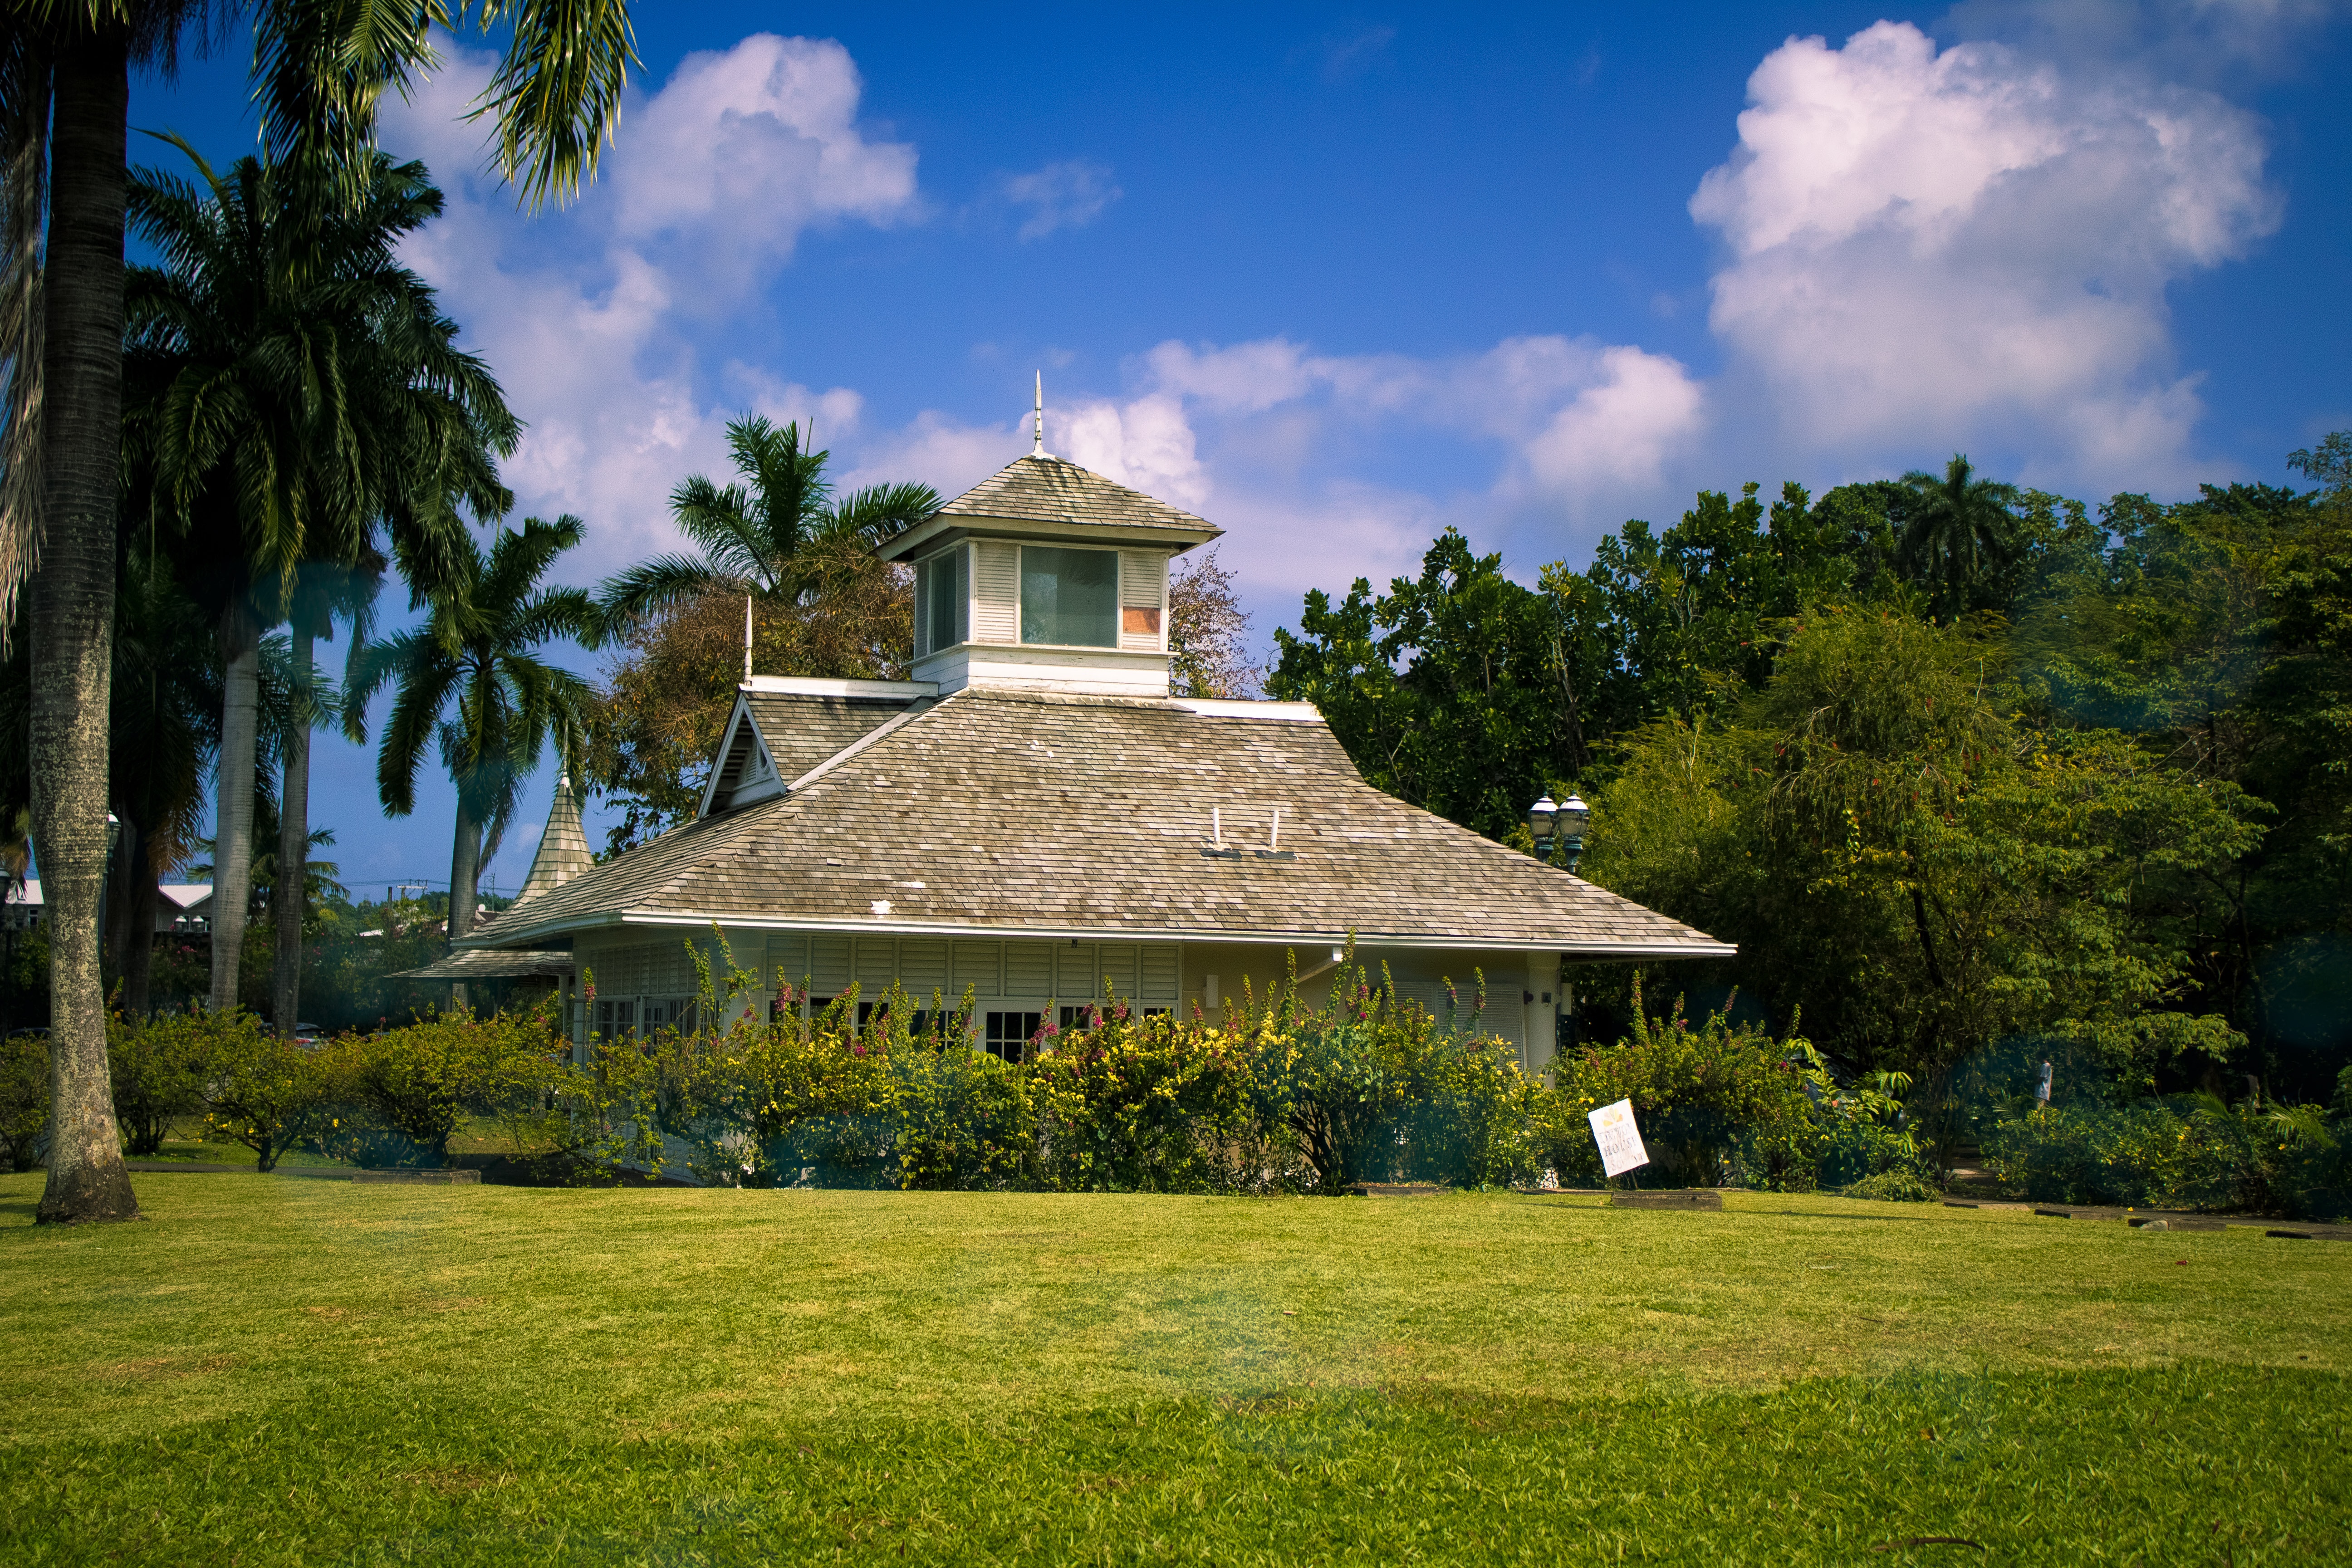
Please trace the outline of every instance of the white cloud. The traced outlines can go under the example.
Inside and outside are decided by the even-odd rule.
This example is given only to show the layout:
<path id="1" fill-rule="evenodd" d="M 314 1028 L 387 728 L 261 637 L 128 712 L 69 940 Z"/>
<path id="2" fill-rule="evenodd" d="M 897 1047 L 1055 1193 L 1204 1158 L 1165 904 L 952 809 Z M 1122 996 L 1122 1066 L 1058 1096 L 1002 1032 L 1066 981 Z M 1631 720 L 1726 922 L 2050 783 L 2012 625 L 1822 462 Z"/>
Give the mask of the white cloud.
<path id="1" fill-rule="evenodd" d="M 1198 512 L 1207 503 L 1211 489 L 1207 473 L 1197 455 L 1195 437 L 1181 398 L 1157 392 L 1121 405 L 1107 401 L 1085 402 L 1075 406 L 1063 417 L 1062 454 L 1074 462 L 1136 489 Z"/>
<path id="2" fill-rule="evenodd" d="M 1822 38 L 1790 39 L 1756 69 L 1733 158 L 1704 177 L 1689 210 L 1720 233 L 1730 255 L 1714 278 L 1710 322 L 1785 443 L 1811 454 L 1880 455 L 1986 441 L 2031 453 L 2055 478 L 2150 483 L 2181 460 L 2200 407 L 2193 381 L 2171 371 L 2166 284 L 2237 256 L 2278 222 L 2279 200 L 2263 181 L 2263 142 L 2254 118 L 2210 94 L 2125 77 L 2083 79 L 1986 42 L 1941 50 L 1912 26 L 1879 22 L 1832 50 Z"/>
<path id="3" fill-rule="evenodd" d="M 577 511 L 593 525 L 577 571 L 602 572 L 672 544 L 665 498 L 685 473 L 724 469 L 724 421 L 748 405 L 776 417 L 819 417 L 826 439 L 856 435 L 863 400 L 848 388 L 817 393 L 735 363 L 706 366 L 697 355 L 695 325 L 758 317 L 766 289 L 808 229 L 843 221 L 892 224 L 918 214 L 914 148 L 866 139 L 856 125 L 859 74 L 840 45 L 758 35 L 724 52 L 689 55 L 658 92 L 631 101 L 598 181 L 573 209 L 531 217 L 517 213 L 511 193 L 482 174 L 478 132 L 459 121 L 492 66 L 482 53 L 446 48 L 451 65 L 406 105 L 388 109 L 386 143 L 428 162 L 449 196 L 449 215 L 416 237 L 406 253 L 499 376 L 528 432 L 506 475 L 525 511 Z"/>
<path id="4" fill-rule="evenodd" d="M 1082 227 L 1091 223 L 1124 194 L 1108 165 L 1082 158 L 1047 163 L 1036 171 L 1008 177 L 1003 184 L 1003 197 L 1013 205 L 1027 208 L 1029 215 L 1017 230 L 1017 238 L 1026 241 L 1041 238 L 1059 229 Z"/>

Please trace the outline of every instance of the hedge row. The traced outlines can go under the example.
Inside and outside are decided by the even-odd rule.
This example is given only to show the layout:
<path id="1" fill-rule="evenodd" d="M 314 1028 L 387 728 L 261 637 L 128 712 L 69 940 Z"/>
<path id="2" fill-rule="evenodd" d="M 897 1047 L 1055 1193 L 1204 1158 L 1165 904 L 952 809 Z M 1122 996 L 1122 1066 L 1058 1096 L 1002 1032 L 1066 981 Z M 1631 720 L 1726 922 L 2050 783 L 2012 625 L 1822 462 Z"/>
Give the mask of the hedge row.
<path id="1" fill-rule="evenodd" d="M 682 1169 L 707 1184 L 958 1189 L 1336 1193 L 1361 1182 L 1421 1181 L 1475 1186 L 1601 1180 L 1585 1115 L 1609 1100 L 1633 1100 L 1654 1162 L 1638 1181 L 1799 1189 L 1875 1178 L 1889 1195 L 1926 1195 L 1926 1172 L 1885 1095 L 1839 1088 L 1807 1045 L 1726 1022 L 1641 1021 L 1632 1040 L 1560 1059 L 1549 1087 L 1520 1073 L 1515 1048 L 1480 1030 L 1481 996 L 1433 1016 L 1369 970 L 1341 969 L 1325 1003 L 1309 1007 L 1293 986 L 1231 1003 L 1213 1016 L 1140 1016 L 1120 1004 L 1090 1010 L 1080 1028 L 1045 1030 L 1012 1063 L 915 1026 L 958 1015 L 938 996 L 925 1008 L 895 989 L 864 1010 L 852 992 L 805 1021 L 794 1010 L 724 1029 L 592 1043 L 577 1062 L 545 1015 L 446 1017 L 304 1047 L 276 1040 L 251 1016 L 187 1014 L 112 1031 L 116 1104 L 134 1153 L 152 1152 L 173 1120 L 201 1112 L 216 1136 L 248 1145 L 264 1169 L 298 1144 L 366 1164 L 436 1164 L 467 1118 L 488 1119 L 515 1158 L 587 1179 L 617 1167 Z M 728 1016 L 756 977 L 705 973 L 703 1019 Z"/>

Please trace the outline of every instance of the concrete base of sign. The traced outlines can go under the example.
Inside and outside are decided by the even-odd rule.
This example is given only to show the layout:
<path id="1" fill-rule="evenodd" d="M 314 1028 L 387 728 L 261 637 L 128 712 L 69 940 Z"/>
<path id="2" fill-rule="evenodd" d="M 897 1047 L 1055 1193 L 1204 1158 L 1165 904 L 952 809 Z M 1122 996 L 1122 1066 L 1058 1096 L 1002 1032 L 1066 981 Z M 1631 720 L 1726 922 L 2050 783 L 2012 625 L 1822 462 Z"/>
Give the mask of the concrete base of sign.
<path id="1" fill-rule="evenodd" d="M 1418 1196 L 1433 1195 L 1440 1190 L 1436 1185 L 1429 1184 L 1393 1184 L 1361 1183 L 1353 1184 L 1350 1190 L 1354 1195 L 1375 1196 Z"/>
<path id="2" fill-rule="evenodd" d="M 1610 1196 L 1610 1207 L 1689 1210 L 1721 1210 L 1723 1206 L 1721 1193 L 1712 1190 L 1696 1189 L 1651 1192 L 1612 1192 Z"/>

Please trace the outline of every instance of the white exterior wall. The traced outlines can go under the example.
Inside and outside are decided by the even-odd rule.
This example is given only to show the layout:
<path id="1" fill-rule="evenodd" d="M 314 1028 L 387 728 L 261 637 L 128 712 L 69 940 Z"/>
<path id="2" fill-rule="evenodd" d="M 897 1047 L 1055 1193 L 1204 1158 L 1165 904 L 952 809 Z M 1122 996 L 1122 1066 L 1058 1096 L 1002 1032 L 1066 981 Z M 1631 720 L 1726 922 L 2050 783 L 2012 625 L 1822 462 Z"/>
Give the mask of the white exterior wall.
<path id="1" fill-rule="evenodd" d="M 941 696 L 970 686 L 1131 698 L 1165 698 L 1169 692 L 1168 657 L 1164 652 L 967 644 L 917 660 L 910 672 L 918 681 L 935 682 Z"/>

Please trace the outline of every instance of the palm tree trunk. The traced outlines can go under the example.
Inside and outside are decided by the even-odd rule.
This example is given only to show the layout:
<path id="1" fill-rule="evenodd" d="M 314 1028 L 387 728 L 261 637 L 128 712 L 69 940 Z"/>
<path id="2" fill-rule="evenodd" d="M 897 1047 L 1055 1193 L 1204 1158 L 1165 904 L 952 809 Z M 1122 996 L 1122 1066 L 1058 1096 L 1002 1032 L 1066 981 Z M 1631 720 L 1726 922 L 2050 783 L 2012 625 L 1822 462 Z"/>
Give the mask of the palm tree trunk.
<path id="1" fill-rule="evenodd" d="M 121 963 L 121 1011 L 131 1019 L 142 1020 L 149 1016 L 155 926 L 162 900 L 158 878 L 149 858 L 143 852 L 132 869 L 128 902 L 131 915 L 128 944 Z"/>
<path id="2" fill-rule="evenodd" d="M 28 607 L 32 692 L 30 772 L 33 837 L 48 910 L 51 947 L 52 1132 L 47 1182 L 36 1217 L 44 1224 L 137 1218 L 138 1207 L 121 1155 L 108 1067 L 97 907 L 107 852 L 110 691 L 119 474 L 128 76 L 126 34 L 112 28 L 79 38 L 59 52 L 54 81 L 51 218 L 46 260 L 44 546 Z"/>
<path id="3" fill-rule="evenodd" d="M 307 795 L 310 723 L 312 631 L 298 616 L 291 628 L 294 689 L 291 718 L 283 746 L 284 764 L 276 880 L 272 901 L 276 940 L 272 990 L 273 1016 L 278 1036 L 292 1039 L 299 1014 L 306 898 Z"/>
<path id="4" fill-rule="evenodd" d="M 120 826 L 108 872 L 108 894 L 102 973 L 121 977 L 127 959 L 133 920 L 131 905 L 137 870 L 144 866 L 148 845 L 136 815 L 124 802 L 117 801 L 114 813 Z"/>
<path id="5" fill-rule="evenodd" d="M 472 814 L 463 786 L 459 788 L 453 856 L 447 936 L 453 943 L 470 932 L 478 895 L 482 826 Z M 469 1005 L 467 988 L 461 981 L 452 986 L 452 1007 L 460 1010 Z"/>
<path id="6" fill-rule="evenodd" d="M 251 865 L 259 661 L 259 628 L 240 602 L 224 614 L 221 637 L 226 668 L 224 710 L 218 754 L 209 1007 L 214 1013 L 228 1013 L 238 1005 L 240 965 L 251 896 Z"/>

